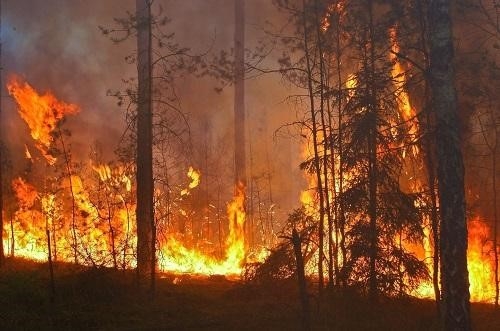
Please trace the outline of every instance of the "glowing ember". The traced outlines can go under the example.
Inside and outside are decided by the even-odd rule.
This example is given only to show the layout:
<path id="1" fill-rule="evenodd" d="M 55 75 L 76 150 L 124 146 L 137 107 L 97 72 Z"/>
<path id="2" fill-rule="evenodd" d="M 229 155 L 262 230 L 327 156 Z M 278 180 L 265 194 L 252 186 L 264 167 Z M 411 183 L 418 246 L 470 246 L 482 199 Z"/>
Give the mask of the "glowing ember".
<path id="1" fill-rule="evenodd" d="M 51 134 L 57 127 L 58 122 L 65 116 L 79 112 L 78 106 L 57 100 L 53 94 L 49 92 L 42 95 L 35 91 L 33 87 L 26 82 L 24 82 L 17 76 L 12 76 L 7 85 L 8 92 L 15 100 L 18 106 L 18 110 L 21 117 L 27 124 L 30 130 L 32 138 L 36 141 L 36 146 L 51 165 L 55 163 L 55 158 L 50 155 L 48 151 L 53 141 L 53 137 Z"/>

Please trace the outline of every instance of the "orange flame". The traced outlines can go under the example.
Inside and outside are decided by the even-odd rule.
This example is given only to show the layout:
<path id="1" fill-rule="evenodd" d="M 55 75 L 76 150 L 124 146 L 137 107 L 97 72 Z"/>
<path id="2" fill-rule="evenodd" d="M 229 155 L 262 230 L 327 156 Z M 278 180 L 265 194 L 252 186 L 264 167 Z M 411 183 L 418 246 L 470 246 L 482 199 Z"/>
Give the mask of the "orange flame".
<path id="1" fill-rule="evenodd" d="M 183 189 L 181 192 L 181 196 L 189 195 L 189 191 L 192 189 L 196 188 L 199 184 L 201 175 L 199 171 L 196 171 L 193 167 L 189 167 L 187 175 L 191 180 L 191 181 L 188 186 L 188 188 Z"/>
<path id="2" fill-rule="evenodd" d="M 494 261 L 491 255 L 493 248 L 490 239 L 490 230 L 485 222 L 479 218 L 475 218 L 468 222 L 468 245 L 467 258 L 469 277 L 469 288 L 472 302 L 483 302 L 494 303 L 495 293 Z M 434 292 L 432 284 L 428 282 L 423 282 L 413 295 L 423 298 L 434 298 Z"/>
<path id="3" fill-rule="evenodd" d="M 209 274 L 237 275 L 241 273 L 245 257 L 244 225 L 246 216 L 244 208 L 244 202 L 245 198 L 243 185 L 236 186 L 236 191 L 232 201 L 228 204 L 227 209 L 229 220 L 229 233 L 225 247 L 225 256 L 222 260 L 210 255 L 205 254 L 195 249 L 190 249 L 184 246 L 181 242 L 174 238 L 170 238 L 164 247 L 160 249 L 159 265 L 161 270 L 165 270 L 183 273 Z"/>
<path id="4" fill-rule="evenodd" d="M 15 100 L 18 106 L 18 111 L 21 117 L 29 127 L 32 138 L 36 141 L 36 146 L 50 164 L 55 164 L 55 158 L 49 154 L 49 149 L 54 139 L 51 134 L 56 128 L 59 121 L 65 116 L 79 112 L 78 106 L 60 101 L 50 92 L 41 95 L 29 84 L 17 76 L 12 76 L 7 85 L 8 92 Z"/>
<path id="5" fill-rule="evenodd" d="M 395 93 L 397 98 L 398 107 L 403 120 L 406 121 L 409 128 L 408 132 L 409 136 L 415 139 L 418 132 L 418 121 L 415 110 L 411 105 L 410 98 L 405 86 L 407 81 L 406 72 L 397 56 L 401 50 L 397 41 L 397 31 L 395 27 L 389 29 L 389 33 L 391 42 L 391 51 L 389 54 L 390 59 L 393 63 L 391 73 L 396 89 Z M 415 144 L 415 148 L 412 150 L 415 156 L 418 152 Z"/>

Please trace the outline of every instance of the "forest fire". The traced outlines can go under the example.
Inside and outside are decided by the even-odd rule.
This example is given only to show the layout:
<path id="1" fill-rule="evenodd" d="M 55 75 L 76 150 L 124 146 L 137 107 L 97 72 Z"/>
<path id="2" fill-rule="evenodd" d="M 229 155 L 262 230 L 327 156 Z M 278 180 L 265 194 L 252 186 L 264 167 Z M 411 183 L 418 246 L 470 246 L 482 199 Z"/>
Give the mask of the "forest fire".
<path id="1" fill-rule="evenodd" d="M 425 172 L 422 165 L 416 170 L 414 164 L 422 164 L 424 155 L 420 151 L 419 145 L 414 143 L 419 139 L 419 120 L 416 109 L 412 106 L 407 88 L 407 69 L 402 64 L 398 57 L 400 49 L 397 39 L 397 29 L 392 27 L 389 31 L 389 38 L 391 45 L 389 56 L 392 66 L 390 74 L 392 79 L 394 95 L 399 113 L 400 120 L 390 120 L 393 127 L 399 126 L 406 127 L 409 142 L 400 143 L 392 148 L 400 151 L 403 161 L 402 170 L 405 175 L 404 182 L 407 190 L 416 194 L 422 194 L 425 186 Z M 477 217 L 468 221 L 468 251 L 467 255 L 470 285 L 471 301 L 493 303 L 495 298 L 495 286 L 493 248 L 489 227 L 485 221 Z M 408 238 L 402 231 L 393 237 L 394 244 L 404 248 L 412 255 L 424 263 L 430 276 L 433 271 L 433 260 L 436 249 L 433 242 L 430 220 L 428 216 L 424 216 L 421 225 L 422 237 L 417 241 Z M 317 189 L 317 179 L 308 168 L 305 174 L 307 188 L 301 192 L 300 201 L 306 214 L 318 220 L 320 208 L 326 208 L 320 206 Z M 409 293 L 420 298 L 434 298 L 435 292 L 432 281 L 421 279 Z M 330 204 L 335 205 L 332 197 L 340 195 L 338 177 L 331 183 L 322 173 L 320 177 L 323 184 L 323 192 L 329 191 Z M 349 74 L 345 80 L 346 96 L 347 102 L 356 97 L 357 79 L 355 75 Z M 346 262 L 338 252 L 344 238 L 339 237 L 339 229 L 333 228 L 333 232 L 337 234 L 334 244 L 335 260 L 341 270 Z M 302 146 L 302 158 L 310 162 L 314 158 L 312 137 L 308 136 Z M 342 177 L 345 186 L 356 185 L 357 175 L 347 172 L 343 172 Z M 317 275 L 317 265 L 311 265 L 319 263 L 317 250 L 307 267 L 312 275 Z M 414 204 L 415 208 L 420 209 L 424 207 L 421 201 L 415 199 Z M 317 155 L 323 158 L 323 147 L 319 143 Z M 334 160 L 333 172 L 340 167 L 338 159 Z M 324 130 L 317 133 L 319 142 L 323 140 Z M 326 236 L 322 248 L 324 252 L 328 252 Z M 355 225 L 343 230 L 346 232 L 354 231 Z M 333 210 L 333 217 L 338 217 L 338 211 Z M 327 186 L 335 184 L 335 190 Z M 324 23 L 324 31 L 329 27 Z M 405 151 L 410 147 L 410 155 Z M 340 221 L 336 220 L 334 224 L 338 225 Z M 324 228 L 328 227 L 325 219 Z M 408 278 L 402 281 L 409 283 Z M 354 216 L 359 219 L 364 216 Z M 385 152 L 379 150 L 380 155 Z M 326 269 L 323 276 L 327 276 Z M 324 214 L 329 212 L 324 209 Z M 396 131 L 394 137 L 398 137 Z M 335 172 L 333 176 L 338 176 Z"/>
<path id="2" fill-rule="evenodd" d="M 222 258 L 215 257 L 195 249 L 188 249 L 183 244 L 173 237 L 168 239 L 166 245 L 160 248 L 160 252 L 159 265 L 161 270 L 183 273 L 189 273 L 211 275 L 228 275 L 237 276 L 241 274 L 242 269 L 245 258 L 244 226 L 245 220 L 244 202 L 245 198 L 244 193 L 244 188 L 240 185 L 236 187 L 234 199 L 227 206 L 227 213 L 229 220 L 229 233 L 226 240 L 224 254 Z"/>
<path id="3" fill-rule="evenodd" d="M 77 262 L 87 265 L 121 268 L 131 268 L 136 265 L 135 256 L 136 237 L 135 228 L 135 203 L 132 197 L 134 187 L 130 175 L 124 166 L 113 166 L 106 164 L 91 165 L 92 170 L 87 177 L 77 176 L 71 172 L 62 174 L 59 180 L 48 178 L 40 192 L 35 186 L 22 178 L 17 178 L 11 183 L 17 200 L 18 209 L 14 213 L 10 223 L 4 226 L 4 249 L 14 255 L 39 261 L 46 261 L 49 253 L 55 261 Z M 170 272 L 202 274 L 240 275 L 245 258 L 244 228 L 245 218 L 244 203 L 245 199 L 243 186 L 236 187 L 234 199 L 227 206 L 229 225 L 228 235 L 222 252 L 217 253 L 214 249 L 208 252 L 188 247 L 176 233 L 169 233 L 166 240 L 159 242 L 158 266 L 161 271 Z M 19 113 L 31 130 L 31 135 L 43 155 L 53 167 L 58 160 L 48 152 L 54 143 L 52 134 L 64 116 L 75 113 L 79 110 L 78 106 L 59 101 L 50 92 L 40 96 L 28 83 L 21 83 L 18 78 L 13 78 L 8 85 L 9 92 L 13 95 L 18 106 Z M 180 193 L 180 200 L 185 199 L 200 184 L 201 173 L 190 166 L 186 176 L 191 180 Z M 25 146 L 26 157 L 33 162 L 27 146 Z M 51 240 L 51 252 L 48 251 L 47 240 Z M 186 214 L 180 209 L 180 214 Z"/>
<path id="4" fill-rule="evenodd" d="M 135 268 L 135 248 L 137 240 L 135 232 L 135 204 L 132 197 L 134 186 L 130 172 L 123 165 L 94 164 L 92 168 L 96 177 L 85 178 L 72 174 L 62 176 L 61 180 L 45 184 L 41 190 L 20 177 L 13 180 L 12 187 L 16 197 L 18 206 L 9 224 L 4 225 L 4 249 L 12 254 L 39 261 L 46 261 L 48 253 L 47 239 L 51 241 L 51 257 L 57 261 L 74 261 L 88 265 L 127 268 Z M 240 275 L 246 258 L 244 226 L 245 222 L 245 195 L 243 185 L 237 185 L 233 200 L 227 205 L 228 233 L 222 249 L 197 247 L 196 244 L 184 242 L 185 235 L 173 232 L 158 243 L 158 270 L 167 272 L 212 275 L 216 274 L 236 276 Z M 39 94 L 30 85 L 14 75 L 6 86 L 16 101 L 20 115 L 29 127 L 36 146 L 51 166 L 58 161 L 49 151 L 54 143 L 53 133 L 66 115 L 75 114 L 80 110 L 78 106 L 57 100 L 52 93 Z M 471 297 L 473 301 L 491 302 L 494 295 L 494 279 L 491 253 L 492 247 L 488 243 L 489 229 L 485 223 L 478 219 L 469 222 L 469 251 L 468 255 Z M 417 134 L 418 122 L 405 88 L 405 71 L 394 56 L 399 51 L 395 30 L 389 30 L 393 44 L 391 58 L 394 64 L 392 71 L 401 116 L 408 125 L 413 136 Z M 302 192 L 300 200 L 308 215 L 318 216 L 319 208 L 315 200 L 316 184 L 314 176 L 310 174 L 306 176 L 308 189 Z M 421 245 L 405 244 L 420 259 L 425 261 L 428 268 L 432 271 L 432 247 L 429 230 L 425 228 Z M 180 192 L 181 199 L 187 199 L 191 192 L 200 185 L 201 173 L 190 166 L 186 175 L 190 181 Z M 423 298 L 433 298 L 434 292 L 431 282 L 422 281 L 411 294 Z M 357 85 L 355 75 L 349 75 L 345 83 L 349 98 L 354 98 Z M 304 160 L 311 157 L 312 143 L 309 139 L 302 153 Z M 33 156 L 25 145 L 25 157 L 33 163 Z M 354 177 L 344 172 L 344 179 L 347 183 Z M 73 200 L 74 206 L 72 212 L 69 200 Z M 316 266 L 310 265 L 307 269 L 314 270 Z M 317 263 L 317 256 L 309 262 Z M 186 216 L 186 212 L 180 209 L 181 215 Z M 414 150 L 414 156 L 418 156 L 418 150 Z M 334 194 L 330 194 L 332 204 Z M 341 265 L 343 257 L 338 257 Z M 337 182 L 334 189 L 339 190 Z M 323 249 L 328 250 L 326 242 Z M 421 183 L 414 184 L 416 189 Z M 326 178 L 320 175 L 324 183 Z"/>
<path id="5" fill-rule="evenodd" d="M 37 1 L 0 1 L 0 85 L 5 91 L 0 106 L 0 317 L 2 330 L 157 329 L 183 329 L 386 330 L 500 330 L 500 220 L 498 171 L 500 148 L 498 45 L 500 38 L 497 7 L 489 1 L 246 0 L 174 1 Z"/>
<path id="6" fill-rule="evenodd" d="M 494 277 L 494 263 L 490 239 L 490 231 L 485 222 L 478 217 L 476 217 L 468 221 L 468 251 L 467 256 L 470 287 L 471 301 L 476 302 L 486 302 L 490 303 L 494 301 L 495 294 Z M 434 296 L 434 291 L 432 283 L 428 282 L 422 282 L 413 294 L 418 297 L 432 299 Z"/>

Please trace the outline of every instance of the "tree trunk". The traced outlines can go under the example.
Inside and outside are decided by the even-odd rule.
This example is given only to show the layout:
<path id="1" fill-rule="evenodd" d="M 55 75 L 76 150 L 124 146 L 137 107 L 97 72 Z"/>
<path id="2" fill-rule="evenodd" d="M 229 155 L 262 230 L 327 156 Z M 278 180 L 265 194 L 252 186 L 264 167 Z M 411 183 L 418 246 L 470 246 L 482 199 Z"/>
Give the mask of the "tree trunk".
<path id="1" fill-rule="evenodd" d="M 50 234 L 48 222 L 46 220 L 46 232 L 47 244 L 48 254 L 47 259 L 48 257 L 48 262 L 50 278 L 50 301 L 54 303 L 55 297 L 55 284 L 54 273 L 52 257 L 51 243 L 51 239 Z"/>
<path id="2" fill-rule="evenodd" d="M 3 215 L 4 210 L 3 205 L 3 162 L 2 158 L 3 146 L 2 131 L 1 126 L 4 122 L 0 119 L 0 267 L 2 267 L 4 260 L 3 237 L 3 230 L 4 226 Z M 2 66 L 1 62 L 2 56 L 2 44 L 0 39 L 0 86 L 2 86 L 1 73 Z M 0 37 L 1 35 L 1 5 L 2 1 L 0 0 Z M 0 118 L 3 109 L 1 105 L 1 100 L 0 102 Z"/>
<path id="3" fill-rule="evenodd" d="M 314 153 L 314 164 L 317 182 L 317 190 L 319 198 L 319 220 L 318 235 L 319 239 L 318 246 L 318 286 L 320 297 L 322 294 L 324 283 L 323 266 L 324 254 L 323 250 L 324 236 L 324 216 L 325 212 L 324 207 L 324 198 L 319 155 L 318 150 L 318 130 L 316 121 L 314 95 L 312 71 L 312 65 L 309 50 L 309 38 L 307 32 L 307 16 L 306 9 L 307 11 L 306 1 L 302 0 L 303 10 L 303 18 L 304 48 L 306 63 L 307 78 L 312 126 L 313 149 Z"/>
<path id="4" fill-rule="evenodd" d="M 338 168 L 338 196 L 342 196 L 344 192 L 344 171 L 343 133 L 344 135 L 343 126 L 343 105 L 342 101 L 343 95 L 342 90 L 343 88 L 342 83 L 341 40 L 341 28 L 342 28 L 340 16 L 337 16 L 337 26 L 335 38 L 336 48 L 336 71 L 338 83 L 337 105 L 338 109 L 338 157 L 339 161 Z M 339 232 L 340 238 L 339 245 L 341 254 L 340 258 L 342 262 L 342 269 L 345 264 L 347 257 L 347 251 L 345 239 L 345 223 L 344 204 L 343 199 L 339 199 L 338 205 L 339 227 L 338 234 Z M 340 272 L 340 282 L 342 286 L 345 286 L 347 282 L 345 272 Z"/>
<path id="5" fill-rule="evenodd" d="M 498 216 L 497 195 L 498 197 L 497 188 L 497 153 L 499 141 L 499 131 L 493 111 L 490 110 L 489 114 L 491 123 L 493 126 L 493 138 L 491 142 L 488 138 L 486 130 L 487 130 L 481 119 L 479 114 L 478 119 L 485 144 L 489 151 L 491 159 L 491 173 L 492 193 L 493 225 L 493 241 L 494 267 L 495 289 L 495 308 L 498 308 L 499 304 L 499 275 L 498 264 L 499 260 L 498 251 Z"/>
<path id="6" fill-rule="evenodd" d="M 137 170 L 136 176 L 137 186 L 137 207 L 136 211 L 137 223 L 137 269 L 139 280 L 145 278 L 154 273 L 151 269 L 154 260 L 153 251 L 154 238 L 152 229 L 154 220 L 153 199 L 153 178 L 152 155 L 152 104 L 151 97 L 152 77 L 151 30 L 151 14 L 150 1 L 146 0 L 136 0 L 137 22 L 137 58 L 138 80 L 137 119 L 137 150 L 136 154 Z"/>
<path id="7" fill-rule="evenodd" d="M 320 121 L 323 134 L 323 163 L 323 176 L 324 178 L 323 187 L 325 206 L 325 211 L 327 218 L 328 230 L 327 228 L 328 236 L 328 286 L 332 287 L 334 283 L 333 252 L 333 239 L 332 235 L 333 223 L 330 204 L 330 194 L 328 182 L 328 149 L 329 151 L 327 129 L 325 118 L 325 103 L 328 104 L 328 100 L 325 100 L 325 93 L 328 89 L 325 85 L 326 70 L 323 55 L 323 42 L 321 36 L 321 29 L 319 11 L 319 5 L 318 0 L 314 0 L 315 24 L 317 39 L 317 47 L 319 55 L 319 64 L 320 84 L 319 88 L 320 98 Z M 332 187 L 332 192 L 336 188 Z"/>
<path id="8" fill-rule="evenodd" d="M 292 234 L 292 242 L 294 250 L 294 254 L 296 259 L 296 268 L 298 280 L 299 290 L 299 295 L 301 303 L 302 309 L 302 326 L 303 330 L 310 330 L 310 320 L 309 301 L 307 291 L 304 264 L 302 253 L 301 244 L 301 240 L 298 233 L 294 227 Z"/>
<path id="9" fill-rule="evenodd" d="M 15 256 L 15 242 L 14 227 L 13 223 L 14 221 L 13 217 L 12 212 L 9 213 L 10 219 L 10 224 L 11 242 L 10 249 L 11 251 L 10 256 L 13 257 Z"/>
<path id="10" fill-rule="evenodd" d="M 457 109 L 457 98 L 454 86 L 453 53 L 453 46 L 450 13 L 450 0 L 431 0 L 428 13 L 430 28 L 430 80 L 432 91 L 432 103 L 436 117 L 436 136 L 438 171 L 438 189 L 440 205 L 441 223 L 441 274 L 444 326 L 446 330 L 471 330 L 470 317 L 470 299 L 467 264 L 467 228 L 465 211 L 464 172 Z"/>
<path id="11" fill-rule="evenodd" d="M 245 57 L 244 53 L 245 37 L 245 0 L 235 0 L 235 30 L 234 39 L 235 65 L 234 69 L 235 73 L 234 117 L 235 151 L 235 186 L 242 184 L 244 188 L 246 185 L 246 169 L 245 121 L 245 101 L 244 99 L 245 85 L 244 77 L 245 73 Z"/>
<path id="12" fill-rule="evenodd" d="M 423 145 L 425 166 L 427 171 L 428 188 L 430 193 L 431 205 L 430 219 L 431 225 L 433 248 L 433 262 L 432 279 L 436 304 L 438 315 L 441 315 L 440 307 L 441 303 L 441 299 L 439 279 L 439 264 L 440 258 L 439 229 L 438 206 L 436 186 L 435 150 L 432 145 L 435 132 L 434 124 L 435 120 L 432 116 L 431 109 L 429 85 L 425 80 L 424 95 L 424 121 L 425 125 Z M 419 16 L 420 35 L 426 70 L 430 68 L 429 59 L 427 37 L 428 30 L 426 18 L 425 14 L 428 10 L 426 2 L 419 1 L 417 4 Z"/>
<path id="13" fill-rule="evenodd" d="M 62 130 L 59 128 L 58 132 L 64 158 L 68 179 L 69 183 L 69 187 L 72 200 L 71 219 L 71 229 L 73 240 L 73 245 L 74 263 L 78 265 L 78 242 L 76 230 L 76 201 L 74 189 L 73 184 L 72 172 L 71 167 L 71 158 L 65 144 Z"/>

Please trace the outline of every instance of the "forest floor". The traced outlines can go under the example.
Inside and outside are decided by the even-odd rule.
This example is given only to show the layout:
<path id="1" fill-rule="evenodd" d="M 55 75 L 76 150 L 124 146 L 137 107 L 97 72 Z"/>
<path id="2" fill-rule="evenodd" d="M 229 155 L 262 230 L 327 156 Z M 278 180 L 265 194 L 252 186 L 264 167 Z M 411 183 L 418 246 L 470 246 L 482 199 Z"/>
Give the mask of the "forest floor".
<path id="1" fill-rule="evenodd" d="M 23 330 L 31 331 L 44 330 L 218 330 L 301 330 L 300 310 L 295 282 L 284 282 L 267 286 L 250 285 L 220 277 L 199 277 L 164 275 L 158 277 L 155 298 L 136 287 L 134 271 L 116 271 L 108 269 L 89 269 L 66 264 L 56 264 L 55 269 L 56 296 L 51 300 L 47 265 L 18 259 L 7 259 L 6 264 L 0 271 L 0 330 L 10 331 Z M 315 296 L 311 296 L 312 330 L 439 330 L 434 301 L 410 299 L 381 299 L 379 304 L 373 305 L 363 298 L 353 294 L 326 295 L 320 306 Z M 472 308 L 473 330 L 500 330 L 500 312 L 491 305 L 473 303 Z"/>

